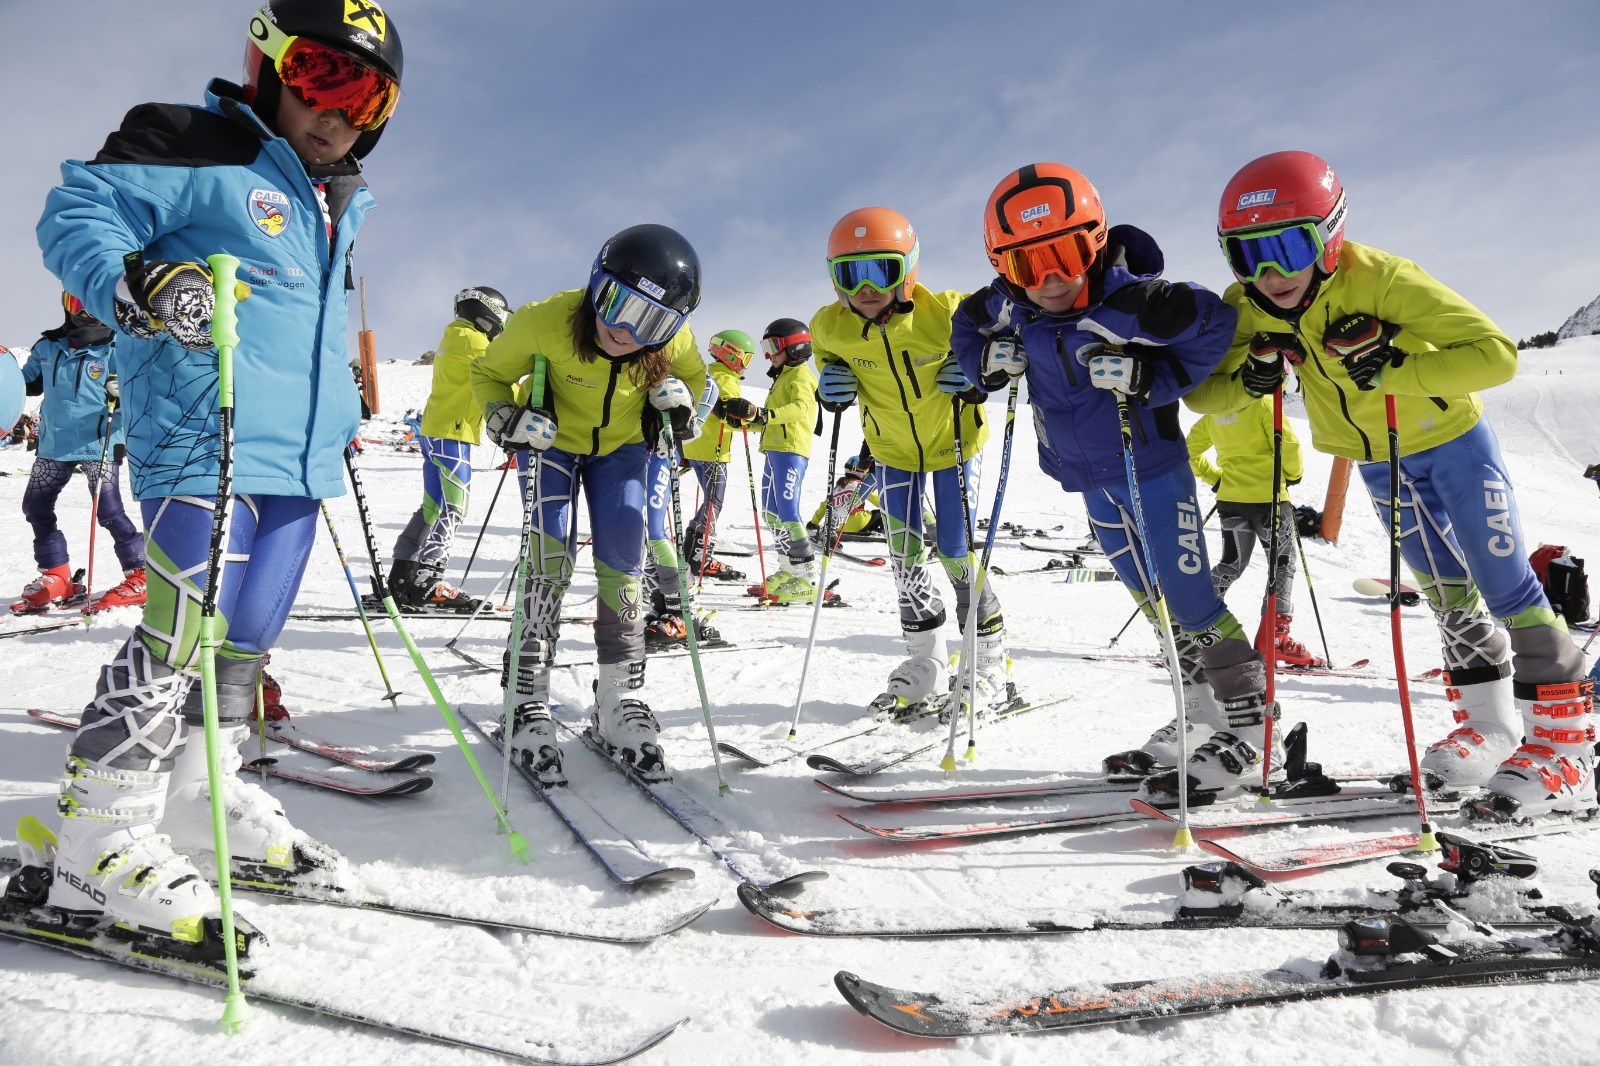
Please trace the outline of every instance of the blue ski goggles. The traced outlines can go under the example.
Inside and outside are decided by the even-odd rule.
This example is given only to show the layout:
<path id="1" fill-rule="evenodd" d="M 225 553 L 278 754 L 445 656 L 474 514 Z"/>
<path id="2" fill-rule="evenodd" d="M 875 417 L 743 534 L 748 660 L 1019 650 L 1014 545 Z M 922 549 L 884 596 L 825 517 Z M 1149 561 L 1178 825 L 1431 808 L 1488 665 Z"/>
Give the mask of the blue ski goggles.
<path id="1" fill-rule="evenodd" d="M 837 289 L 848 295 L 855 295 L 865 286 L 882 293 L 894 293 L 904 282 L 909 273 L 916 266 L 917 253 L 915 249 L 910 256 L 892 252 L 873 252 L 840 256 L 829 260 L 830 278 Z"/>
<path id="2" fill-rule="evenodd" d="M 1265 267 L 1272 266 L 1285 275 L 1295 275 L 1314 265 L 1324 253 L 1325 245 L 1316 223 L 1310 221 L 1239 235 L 1222 236 L 1222 245 L 1231 270 L 1241 281 L 1256 281 Z"/>
<path id="3" fill-rule="evenodd" d="M 681 327 L 687 317 L 606 274 L 599 274 L 591 285 L 591 295 L 599 318 L 608 327 L 626 329 L 637 344 L 648 346 L 660 345 L 671 339 Z"/>

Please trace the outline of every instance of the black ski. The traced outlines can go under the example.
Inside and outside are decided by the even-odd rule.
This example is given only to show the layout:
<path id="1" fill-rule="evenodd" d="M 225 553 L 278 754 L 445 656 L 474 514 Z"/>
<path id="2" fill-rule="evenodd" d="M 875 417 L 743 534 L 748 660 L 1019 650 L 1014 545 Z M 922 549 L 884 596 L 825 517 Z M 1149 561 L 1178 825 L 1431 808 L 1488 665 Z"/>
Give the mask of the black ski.
<path id="1" fill-rule="evenodd" d="M 861 1013 L 901 1033 L 937 1039 L 1062 1030 L 1146 1020 L 1166 1020 L 1239 1008 L 1430 987 L 1469 987 L 1517 982 L 1600 978 L 1600 940 L 1590 919 L 1541 936 L 1517 936 L 1443 941 L 1401 918 L 1382 916 L 1346 923 L 1340 932 L 1341 950 L 1322 965 L 1301 958 L 1276 969 L 1040 989 L 1037 993 L 992 998 L 966 993 L 954 995 L 894 989 L 840 970 L 834 981 L 842 996 Z"/>
<path id="2" fill-rule="evenodd" d="M 575 837 L 617 882 L 631 886 L 664 883 L 694 878 L 694 870 L 670 866 L 651 856 L 629 835 L 617 828 L 586 800 L 565 785 L 547 786 L 518 759 L 513 758 L 512 766 L 533 790 L 571 831 Z M 499 755 L 503 754 L 494 722 L 482 722 L 474 715 L 463 712 L 462 716 Z"/>

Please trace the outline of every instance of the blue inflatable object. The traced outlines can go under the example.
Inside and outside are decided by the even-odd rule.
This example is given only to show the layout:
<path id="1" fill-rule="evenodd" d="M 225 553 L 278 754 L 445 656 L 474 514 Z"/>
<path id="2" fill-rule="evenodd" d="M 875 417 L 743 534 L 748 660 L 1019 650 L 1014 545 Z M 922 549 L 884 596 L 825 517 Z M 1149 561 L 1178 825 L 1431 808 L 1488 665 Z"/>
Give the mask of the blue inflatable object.
<path id="1" fill-rule="evenodd" d="M 21 368 L 11 351 L 0 345 L 0 435 L 8 435 L 22 414 L 26 398 L 25 384 Z"/>

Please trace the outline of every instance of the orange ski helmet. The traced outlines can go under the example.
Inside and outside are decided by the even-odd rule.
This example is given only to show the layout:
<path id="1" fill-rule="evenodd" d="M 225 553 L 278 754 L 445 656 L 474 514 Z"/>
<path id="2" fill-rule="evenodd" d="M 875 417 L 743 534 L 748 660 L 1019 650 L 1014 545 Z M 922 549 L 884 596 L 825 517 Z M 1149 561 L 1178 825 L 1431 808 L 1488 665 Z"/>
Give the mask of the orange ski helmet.
<path id="1" fill-rule="evenodd" d="M 848 213 L 835 224 L 828 238 L 827 254 L 830 278 L 835 286 L 850 295 L 866 285 L 883 292 L 892 292 L 900 301 L 910 301 L 917 277 L 920 243 L 909 221 L 900 213 L 884 207 L 866 207 Z"/>
<path id="2" fill-rule="evenodd" d="M 984 229 L 986 253 L 997 274 L 1025 289 L 1038 288 L 1048 273 L 1058 273 L 1069 280 L 1085 273 L 1105 247 L 1107 239 L 1104 211 L 1095 186 L 1078 170 L 1058 163 L 1041 162 L 1020 168 L 1005 177 L 992 192 L 985 210 Z"/>

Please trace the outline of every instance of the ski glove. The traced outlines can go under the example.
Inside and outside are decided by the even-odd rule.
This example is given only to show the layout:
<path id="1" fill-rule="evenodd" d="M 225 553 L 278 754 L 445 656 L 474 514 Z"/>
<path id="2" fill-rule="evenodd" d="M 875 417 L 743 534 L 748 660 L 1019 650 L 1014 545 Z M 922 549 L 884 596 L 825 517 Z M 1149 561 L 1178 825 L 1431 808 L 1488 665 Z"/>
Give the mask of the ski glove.
<path id="1" fill-rule="evenodd" d="M 542 452 L 552 446 L 557 433 L 557 421 L 554 412 L 545 408 L 525 408 L 506 401 L 499 401 L 490 405 L 485 412 L 485 428 L 492 442 L 498 447 L 508 452 L 529 449 Z"/>
<path id="2" fill-rule="evenodd" d="M 1362 312 L 1346 316 L 1331 325 L 1324 336 L 1324 348 L 1328 355 L 1339 360 L 1360 391 L 1369 391 L 1381 385 L 1381 371 L 1388 365 L 1400 366 L 1407 354 L 1389 343 L 1400 331 L 1399 327 Z"/>
<path id="3" fill-rule="evenodd" d="M 680 379 L 669 377 L 648 390 L 648 400 L 652 407 L 661 413 L 671 424 L 673 440 L 680 446 L 693 440 L 699 436 L 701 427 L 694 400 L 685 384 Z"/>
<path id="4" fill-rule="evenodd" d="M 120 402 L 120 386 L 116 375 L 112 374 L 107 376 L 104 386 L 105 394 L 108 405 L 113 405 Z"/>
<path id="5" fill-rule="evenodd" d="M 1022 376 L 1028 367 L 1027 355 L 1020 339 L 993 339 L 986 344 L 981 364 L 981 384 L 986 390 L 995 391 L 1008 385 L 1010 380 Z"/>
<path id="6" fill-rule="evenodd" d="M 215 297 L 212 272 L 205 264 L 190 261 L 178 262 L 159 260 L 146 262 L 136 256 L 129 256 L 123 280 L 129 293 L 129 301 L 118 300 L 115 316 L 119 325 L 134 336 L 151 337 L 158 331 L 165 331 L 186 350 L 203 351 L 212 349 L 211 326 Z M 235 281 L 235 296 L 239 301 L 248 298 L 251 291 L 248 284 Z"/>
<path id="7" fill-rule="evenodd" d="M 1085 363 L 1089 371 L 1091 385 L 1098 388 L 1119 392 L 1128 397 L 1142 400 L 1148 397 L 1153 375 L 1149 356 L 1141 353 L 1118 350 L 1104 345 L 1095 345 L 1079 353 L 1079 359 Z"/>
<path id="8" fill-rule="evenodd" d="M 858 391 L 858 383 L 851 369 L 844 363 L 829 363 L 824 367 L 820 376 L 818 389 L 821 404 L 829 413 L 841 413 L 855 403 Z"/>
<path id="9" fill-rule="evenodd" d="M 713 408 L 713 413 L 733 427 L 750 426 L 761 427 L 767 422 L 767 412 L 746 398 L 734 397 L 726 400 L 719 399 Z"/>
<path id="10" fill-rule="evenodd" d="M 1294 335 L 1259 331 L 1252 336 L 1249 346 L 1249 355 L 1241 369 L 1240 379 L 1247 393 L 1253 397 L 1259 397 L 1275 392 L 1283 383 L 1286 371 L 1285 365 L 1303 366 L 1305 353 Z"/>
<path id="11" fill-rule="evenodd" d="M 955 397 L 968 404 L 982 404 L 985 400 L 988 394 L 970 381 L 954 357 L 950 356 L 944 362 L 937 373 L 935 383 L 939 390 Z"/>

